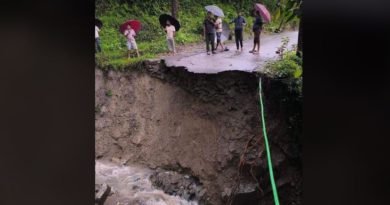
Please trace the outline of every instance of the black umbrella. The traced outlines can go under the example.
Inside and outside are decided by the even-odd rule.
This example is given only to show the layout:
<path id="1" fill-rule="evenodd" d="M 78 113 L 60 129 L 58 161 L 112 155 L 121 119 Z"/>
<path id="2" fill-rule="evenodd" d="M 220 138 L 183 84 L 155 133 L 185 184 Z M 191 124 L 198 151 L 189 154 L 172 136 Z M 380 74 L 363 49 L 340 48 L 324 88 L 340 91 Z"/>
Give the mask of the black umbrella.
<path id="1" fill-rule="evenodd" d="M 96 18 L 95 19 L 95 24 L 98 28 L 99 26 L 99 29 L 103 27 L 103 25 L 102 21 Z"/>
<path id="2" fill-rule="evenodd" d="M 177 20 L 173 17 L 167 14 L 162 14 L 161 16 L 160 14 L 159 21 L 161 26 L 165 28 L 166 27 L 166 23 L 168 19 L 169 20 L 171 24 L 172 25 L 174 26 L 176 31 L 179 31 L 180 27 L 180 24 L 178 20 Z"/>

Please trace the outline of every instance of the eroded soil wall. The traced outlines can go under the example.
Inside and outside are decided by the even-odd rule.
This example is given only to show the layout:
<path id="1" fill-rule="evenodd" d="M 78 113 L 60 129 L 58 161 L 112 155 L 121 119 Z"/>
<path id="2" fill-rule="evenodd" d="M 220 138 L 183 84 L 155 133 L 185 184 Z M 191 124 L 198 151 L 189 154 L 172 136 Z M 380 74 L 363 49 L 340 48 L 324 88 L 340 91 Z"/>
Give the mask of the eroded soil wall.
<path id="1" fill-rule="evenodd" d="M 158 62 L 149 62 L 143 64 L 143 69 L 130 72 L 120 72 L 96 70 L 96 158 L 108 159 L 117 158 L 128 164 L 144 164 L 154 169 L 159 167 L 169 170 L 179 170 L 197 178 L 207 191 L 202 204 L 209 203 L 217 205 L 226 204 L 231 192 L 238 192 L 233 203 L 238 204 L 272 204 L 268 175 L 266 165 L 258 103 L 258 80 L 255 74 L 233 71 L 214 74 L 194 74 L 180 68 L 167 68 Z M 298 153 L 295 140 L 289 138 L 287 119 L 282 102 L 275 94 L 266 101 L 267 124 L 276 172 L 277 182 L 279 186 L 281 202 L 285 204 L 300 204 L 301 169 L 298 160 Z M 239 188 L 234 189 L 238 182 L 238 167 L 241 155 L 248 146 L 241 175 Z M 266 94 L 277 87 L 270 81 L 266 81 Z M 261 190 L 255 187 L 260 184 Z"/>

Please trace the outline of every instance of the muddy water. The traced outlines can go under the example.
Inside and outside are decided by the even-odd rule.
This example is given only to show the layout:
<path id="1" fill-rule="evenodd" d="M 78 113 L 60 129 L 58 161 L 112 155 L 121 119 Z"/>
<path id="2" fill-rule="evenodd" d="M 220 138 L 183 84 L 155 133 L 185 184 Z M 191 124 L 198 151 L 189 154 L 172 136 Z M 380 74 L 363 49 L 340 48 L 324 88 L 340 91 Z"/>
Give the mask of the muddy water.
<path id="1" fill-rule="evenodd" d="M 107 183 L 111 187 L 114 194 L 107 199 L 105 205 L 198 205 L 198 203 L 193 201 L 187 201 L 179 197 L 168 195 L 161 191 L 156 189 L 153 187 L 149 178 L 152 173 L 149 169 L 137 167 L 121 166 L 108 162 L 96 161 L 95 170 L 96 173 L 95 180 L 97 184 Z"/>

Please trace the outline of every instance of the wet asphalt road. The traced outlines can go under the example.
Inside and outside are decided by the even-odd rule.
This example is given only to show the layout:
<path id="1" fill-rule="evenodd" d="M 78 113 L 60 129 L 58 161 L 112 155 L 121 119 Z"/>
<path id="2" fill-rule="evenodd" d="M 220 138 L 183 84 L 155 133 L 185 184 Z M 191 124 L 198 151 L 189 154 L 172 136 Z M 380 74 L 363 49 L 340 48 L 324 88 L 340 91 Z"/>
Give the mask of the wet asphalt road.
<path id="1" fill-rule="evenodd" d="M 260 54 L 253 54 L 248 52 L 253 48 L 253 38 L 248 40 L 244 41 L 244 52 L 236 52 L 235 42 L 226 44 L 230 50 L 225 52 L 220 52 L 220 47 L 216 54 L 207 55 L 205 50 L 207 49 L 180 53 L 174 56 L 165 57 L 165 62 L 168 67 L 185 67 L 188 71 L 196 73 L 216 73 L 229 70 L 237 70 L 249 72 L 256 70 L 261 71 L 266 63 L 273 60 L 276 60 L 278 55 L 276 52 L 277 48 L 281 46 L 283 37 L 289 37 L 288 49 L 294 44 L 297 44 L 298 36 L 298 31 L 289 31 L 285 33 L 265 35 L 261 36 L 260 41 Z"/>

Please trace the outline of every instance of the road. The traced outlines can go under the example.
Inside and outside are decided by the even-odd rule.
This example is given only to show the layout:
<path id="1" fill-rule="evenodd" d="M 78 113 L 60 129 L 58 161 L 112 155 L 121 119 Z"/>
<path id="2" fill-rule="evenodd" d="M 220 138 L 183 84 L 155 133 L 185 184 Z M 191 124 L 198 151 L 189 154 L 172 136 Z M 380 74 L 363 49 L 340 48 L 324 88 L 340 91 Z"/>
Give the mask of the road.
<path id="1" fill-rule="evenodd" d="M 298 31 L 289 31 L 285 33 L 265 35 L 260 38 L 260 54 L 253 54 L 248 52 L 253 48 L 253 38 L 248 40 L 244 41 L 244 52 L 236 52 L 235 42 L 226 44 L 230 50 L 225 52 L 217 51 L 217 54 L 207 55 L 205 49 L 201 50 L 182 52 L 174 56 L 163 57 L 167 67 L 183 67 L 191 72 L 198 73 L 216 73 L 229 70 L 237 70 L 249 72 L 253 72 L 255 69 L 261 71 L 268 62 L 277 59 L 278 54 L 276 54 L 276 50 L 282 43 L 282 37 L 289 37 L 289 42 L 288 46 L 290 49 L 293 44 L 297 44 L 298 36 Z"/>

